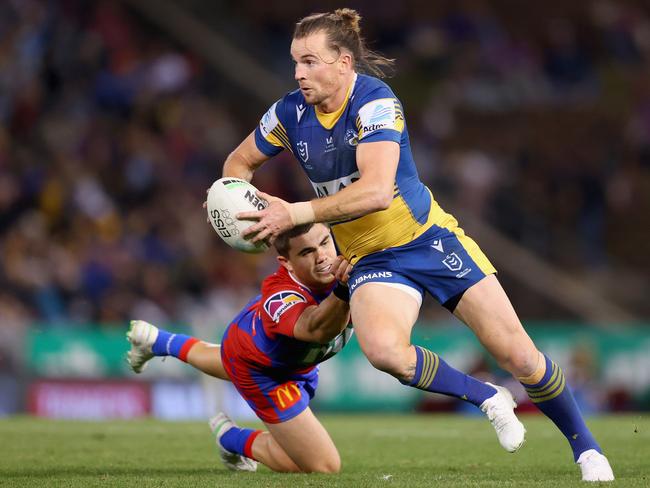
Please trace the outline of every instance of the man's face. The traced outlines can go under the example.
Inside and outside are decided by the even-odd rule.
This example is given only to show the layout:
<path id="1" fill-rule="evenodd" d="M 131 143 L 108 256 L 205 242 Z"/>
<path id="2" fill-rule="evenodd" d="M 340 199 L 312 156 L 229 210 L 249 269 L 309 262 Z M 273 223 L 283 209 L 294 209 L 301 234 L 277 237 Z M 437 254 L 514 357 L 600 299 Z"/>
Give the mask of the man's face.
<path id="1" fill-rule="evenodd" d="M 280 262 L 292 273 L 298 281 L 312 289 L 322 289 L 333 282 L 334 277 L 330 270 L 331 264 L 337 254 L 329 229 L 321 224 L 314 224 L 308 232 L 289 240 L 289 258 L 279 257 Z"/>
<path id="2" fill-rule="evenodd" d="M 295 78 L 306 101 L 310 105 L 318 105 L 322 103 L 335 93 L 345 82 L 343 75 L 345 68 L 344 64 L 350 55 L 342 55 L 336 50 L 330 49 L 327 45 L 327 37 L 325 31 L 318 31 L 306 37 L 293 40 L 291 46 L 291 55 L 295 63 Z"/>

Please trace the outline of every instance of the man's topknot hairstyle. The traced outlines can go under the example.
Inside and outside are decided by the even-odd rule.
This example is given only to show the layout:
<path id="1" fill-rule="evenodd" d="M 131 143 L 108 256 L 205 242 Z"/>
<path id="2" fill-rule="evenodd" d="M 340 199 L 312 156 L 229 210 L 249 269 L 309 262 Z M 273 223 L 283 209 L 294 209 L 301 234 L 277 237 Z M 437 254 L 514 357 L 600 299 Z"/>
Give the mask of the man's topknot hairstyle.
<path id="1" fill-rule="evenodd" d="M 333 12 L 312 14 L 298 21 L 295 28 L 293 38 L 300 39 L 317 32 L 323 31 L 327 34 L 328 47 L 340 53 L 343 48 L 352 54 L 356 71 L 382 78 L 394 75 L 394 66 L 395 60 L 387 58 L 378 53 L 368 49 L 362 36 L 360 25 L 361 17 L 356 10 L 348 8 L 340 8 Z"/>

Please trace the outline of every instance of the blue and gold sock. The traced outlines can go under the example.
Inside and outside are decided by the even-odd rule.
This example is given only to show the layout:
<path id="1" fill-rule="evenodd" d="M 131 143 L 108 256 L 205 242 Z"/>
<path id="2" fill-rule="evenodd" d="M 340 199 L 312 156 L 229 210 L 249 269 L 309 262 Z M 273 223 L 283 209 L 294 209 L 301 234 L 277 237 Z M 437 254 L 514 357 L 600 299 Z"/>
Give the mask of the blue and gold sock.
<path id="1" fill-rule="evenodd" d="M 496 389 L 485 383 L 453 368 L 435 353 L 419 346 L 414 346 L 416 353 L 416 370 L 413 380 L 403 383 L 422 390 L 453 396 L 479 406 L 487 399 L 491 397 L 496 393 Z"/>
<path id="2" fill-rule="evenodd" d="M 532 401 L 548 418 L 552 420 L 567 439 L 572 449 L 576 462 L 581 453 L 589 449 L 594 449 L 601 453 L 603 452 L 586 425 L 573 396 L 567 384 L 561 368 L 544 355 L 545 363 L 545 372 L 541 380 L 534 384 L 522 383 Z"/>
<path id="3" fill-rule="evenodd" d="M 166 356 L 171 355 L 183 361 L 187 362 L 187 355 L 194 344 L 200 341 L 193 337 L 181 334 L 174 334 L 162 329 L 158 329 L 158 335 L 155 342 L 152 347 L 152 351 L 155 356 Z"/>

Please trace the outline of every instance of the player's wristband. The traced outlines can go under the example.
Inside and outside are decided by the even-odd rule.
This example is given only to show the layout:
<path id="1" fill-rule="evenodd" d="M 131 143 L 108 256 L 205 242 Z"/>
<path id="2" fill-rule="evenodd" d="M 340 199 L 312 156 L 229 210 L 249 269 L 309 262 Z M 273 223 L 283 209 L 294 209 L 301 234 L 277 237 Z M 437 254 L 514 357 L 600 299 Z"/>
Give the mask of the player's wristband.
<path id="1" fill-rule="evenodd" d="M 299 202 L 290 204 L 290 213 L 294 226 L 315 222 L 315 215 L 312 204 L 309 200 L 308 202 Z"/>
<path id="2" fill-rule="evenodd" d="M 339 282 L 337 282 L 337 284 L 332 291 L 333 294 L 342 301 L 349 302 L 350 298 L 349 291 L 349 287 Z"/>

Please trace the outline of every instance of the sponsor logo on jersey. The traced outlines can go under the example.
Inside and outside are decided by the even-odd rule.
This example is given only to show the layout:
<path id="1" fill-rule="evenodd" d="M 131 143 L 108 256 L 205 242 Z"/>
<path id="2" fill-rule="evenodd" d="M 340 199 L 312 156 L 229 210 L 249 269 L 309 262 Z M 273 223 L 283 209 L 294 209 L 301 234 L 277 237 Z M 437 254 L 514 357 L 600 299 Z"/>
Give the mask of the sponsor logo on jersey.
<path id="1" fill-rule="evenodd" d="M 355 279 L 355 280 L 350 286 L 351 291 L 361 284 L 369 280 L 381 278 L 392 278 L 393 274 L 389 271 L 381 271 L 377 272 L 370 272 L 362 275 Z"/>
<path id="2" fill-rule="evenodd" d="M 303 162 L 307 162 L 308 158 L 309 160 L 308 143 L 302 140 L 297 143 L 298 153 Z"/>
<path id="3" fill-rule="evenodd" d="M 327 153 L 333 151 L 337 149 L 333 141 L 333 137 L 326 137 L 325 142 L 325 148 L 324 152 Z"/>
<path id="4" fill-rule="evenodd" d="M 285 410 L 296 404 L 301 398 L 301 391 L 294 382 L 289 382 L 279 386 L 271 391 L 271 396 L 279 410 Z"/>
<path id="5" fill-rule="evenodd" d="M 369 122 L 372 124 L 377 124 L 390 122 L 392 119 L 393 110 L 392 110 L 391 106 L 386 106 L 379 104 L 375 108 L 370 118 Z"/>
<path id="6" fill-rule="evenodd" d="M 304 296 L 294 291 L 287 290 L 275 293 L 264 302 L 264 309 L 274 322 L 278 322 L 283 313 L 298 303 L 304 303 L 307 301 Z"/>
<path id="7" fill-rule="evenodd" d="M 375 131 L 383 129 L 393 129 L 397 130 L 396 119 L 395 98 L 385 98 L 371 101 L 365 104 L 359 111 L 359 117 L 361 130 L 360 139 Z"/>
<path id="8" fill-rule="evenodd" d="M 322 182 L 311 182 L 316 193 L 319 198 L 330 196 L 338 192 L 360 178 L 360 173 L 357 171 L 349 175 L 333 180 Z"/>
<path id="9" fill-rule="evenodd" d="M 455 272 L 460 271 L 463 265 L 462 259 L 454 252 L 448 254 L 442 262 L 448 269 Z"/>

